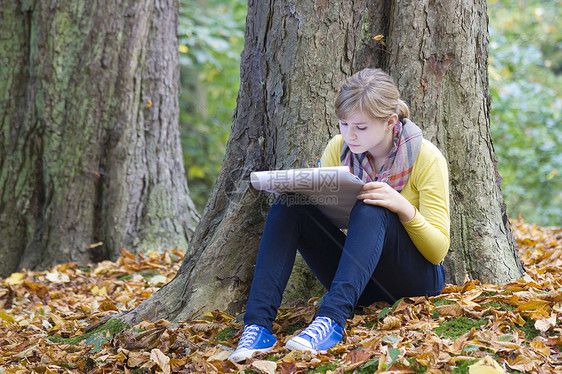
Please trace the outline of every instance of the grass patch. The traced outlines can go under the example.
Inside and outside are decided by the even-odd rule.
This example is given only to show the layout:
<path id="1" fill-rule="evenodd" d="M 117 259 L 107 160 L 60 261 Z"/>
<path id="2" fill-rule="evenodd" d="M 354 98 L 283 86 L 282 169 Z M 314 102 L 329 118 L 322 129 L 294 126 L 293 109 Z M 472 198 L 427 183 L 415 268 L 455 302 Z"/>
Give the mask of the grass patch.
<path id="1" fill-rule="evenodd" d="M 488 321 L 486 318 L 475 320 L 462 316 L 461 316 L 442 323 L 441 325 L 434 329 L 435 333 L 441 336 L 447 337 L 453 340 L 461 336 L 469 331 L 473 328 L 477 329 L 484 325 L 486 325 Z"/>

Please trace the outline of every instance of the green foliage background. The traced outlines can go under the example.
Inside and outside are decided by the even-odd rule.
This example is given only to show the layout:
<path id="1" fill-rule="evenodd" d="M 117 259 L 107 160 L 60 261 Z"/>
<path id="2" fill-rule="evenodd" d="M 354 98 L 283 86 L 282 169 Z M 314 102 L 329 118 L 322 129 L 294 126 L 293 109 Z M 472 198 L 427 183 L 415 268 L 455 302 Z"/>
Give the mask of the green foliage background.
<path id="1" fill-rule="evenodd" d="M 560 93 L 562 82 L 562 0 L 488 0 L 490 42 L 490 93 L 492 97 L 491 129 L 500 173 L 503 178 L 503 192 L 511 218 L 520 214 L 527 221 L 545 225 L 562 225 L 562 128 L 561 124 L 562 100 Z M 231 116 L 235 107 L 239 81 L 240 54 L 244 44 L 244 27 L 247 5 L 243 0 L 201 0 L 195 1 L 181 0 L 180 15 L 180 52 L 181 74 L 180 117 L 184 158 L 190 191 L 198 209 L 202 210 L 210 193 L 222 162 L 232 122 Z"/>
<path id="2" fill-rule="evenodd" d="M 561 94 L 562 78 L 562 0 L 493 0 L 488 2 L 488 12 L 490 20 L 490 59 L 489 74 L 492 105 L 491 131 L 497 157 L 499 161 L 498 168 L 503 178 L 503 194 L 508 206 L 508 215 L 513 218 L 520 213 L 524 220 L 544 225 L 562 225 L 562 98 Z"/>
<path id="3" fill-rule="evenodd" d="M 181 80 L 179 104 L 180 112 L 181 138 L 185 165 L 190 193 L 198 210 L 202 211 L 214 184 L 222 163 L 231 127 L 233 111 L 236 105 L 236 98 L 239 85 L 240 54 L 243 48 L 245 19 L 247 11 L 246 1 L 240 0 L 222 1 L 218 0 L 180 0 L 179 40 L 180 44 L 180 70 Z"/>

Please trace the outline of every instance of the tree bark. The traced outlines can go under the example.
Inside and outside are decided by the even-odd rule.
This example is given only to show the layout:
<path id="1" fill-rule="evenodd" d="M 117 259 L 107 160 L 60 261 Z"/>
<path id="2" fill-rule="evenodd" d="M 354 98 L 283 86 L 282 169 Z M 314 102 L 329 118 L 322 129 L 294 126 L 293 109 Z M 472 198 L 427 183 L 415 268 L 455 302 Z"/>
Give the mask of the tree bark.
<path id="1" fill-rule="evenodd" d="M 38 268 L 69 261 L 83 263 L 117 257 L 122 247 L 132 250 L 161 250 L 167 248 L 185 248 L 199 218 L 189 197 L 184 173 L 178 129 L 178 88 L 177 3 L 173 0 L 134 0 L 121 2 L 29 1 L 14 2 L 1 0 L 0 15 L 2 30 L 0 37 L 0 145 L 0 259 L 0 275 L 6 275 L 19 268 Z"/>
<path id="2" fill-rule="evenodd" d="M 188 318 L 200 310 L 218 309 L 233 313 L 240 311 L 246 302 L 265 216 L 269 206 L 266 196 L 251 189 L 248 182 L 250 171 L 313 166 L 329 138 L 339 132 L 333 111 L 333 99 L 347 76 L 366 66 L 383 68 L 393 75 L 411 107 L 414 119 L 425 131 L 425 136 L 437 144 L 449 161 L 451 171 L 452 239 L 451 252 L 446 263 L 450 281 L 461 282 L 466 275 L 487 282 L 506 282 L 520 276 L 518 256 L 515 251 L 499 188 L 496 184 L 493 149 L 489 133 L 489 101 L 487 81 L 487 41 L 485 0 L 455 2 L 381 1 L 339 1 L 318 0 L 307 2 L 285 1 L 250 1 L 241 67 L 241 83 L 232 131 L 224 163 L 187 255 L 175 279 L 125 317 L 130 323 L 154 316 L 179 320 Z M 373 39 L 378 34 L 384 35 L 384 44 Z"/>
<path id="3" fill-rule="evenodd" d="M 396 0 L 391 10 L 391 22 L 388 32 L 388 52 L 384 67 L 395 79 L 411 108 L 414 122 L 419 123 L 424 132 L 424 136 L 438 146 L 449 162 L 451 197 L 451 248 L 445 262 L 447 281 L 458 284 L 463 282 L 465 275 L 483 282 L 505 283 L 520 277 L 523 269 L 519 259 L 500 188 L 501 182 L 496 166 L 496 160 L 490 133 L 490 99 L 488 83 L 488 42 L 486 0 L 443 1 L 439 2 Z"/>

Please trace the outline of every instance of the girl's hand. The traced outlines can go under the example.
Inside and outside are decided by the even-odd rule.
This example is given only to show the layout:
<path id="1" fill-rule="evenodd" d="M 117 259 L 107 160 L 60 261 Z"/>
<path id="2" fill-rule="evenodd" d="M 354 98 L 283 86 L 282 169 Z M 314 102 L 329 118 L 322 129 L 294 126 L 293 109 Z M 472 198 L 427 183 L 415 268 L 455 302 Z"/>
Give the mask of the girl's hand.
<path id="1" fill-rule="evenodd" d="M 397 214 L 402 222 L 407 222 L 414 218 L 416 211 L 413 205 L 404 197 L 386 183 L 380 182 L 369 182 L 363 186 L 357 198 L 362 200 L 366 203 L 383 207 Z"/>

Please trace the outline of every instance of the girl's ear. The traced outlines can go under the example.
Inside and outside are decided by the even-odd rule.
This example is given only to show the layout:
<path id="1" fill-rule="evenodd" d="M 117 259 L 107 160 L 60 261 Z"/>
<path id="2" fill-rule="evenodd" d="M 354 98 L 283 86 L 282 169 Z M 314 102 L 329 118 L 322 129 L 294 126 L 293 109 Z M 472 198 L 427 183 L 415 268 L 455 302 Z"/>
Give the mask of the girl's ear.
<path id="1" fill-rule="evenodd" d="M 398 120 L 398 115 L 395 113 L 394 113 L 388 118 L 387 122 L 387 126 L 392 129 L 396 124 Z"/>

